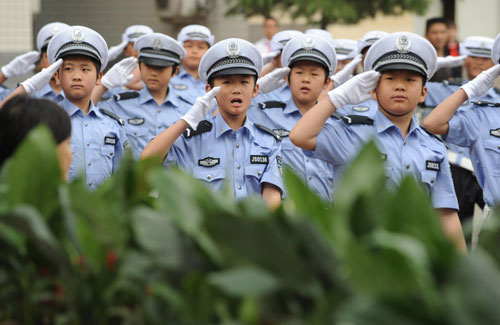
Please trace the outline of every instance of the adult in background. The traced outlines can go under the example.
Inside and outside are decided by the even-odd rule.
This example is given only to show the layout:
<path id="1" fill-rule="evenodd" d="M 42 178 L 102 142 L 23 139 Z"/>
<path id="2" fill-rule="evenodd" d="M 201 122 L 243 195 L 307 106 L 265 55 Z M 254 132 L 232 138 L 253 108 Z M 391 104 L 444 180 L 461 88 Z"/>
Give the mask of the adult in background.
<path id="1" fill-rule="evenodd" d="M 263 26 L 263 30 L 265 37 L 255 43 L 255 45 L 261 54 L 263 54 L 271 52 L 271 40 L 275 33 L 276 34 L 279 30 L 279 24 L 277 20 L 274 18 L 269 16 L 265 18 Z"/>

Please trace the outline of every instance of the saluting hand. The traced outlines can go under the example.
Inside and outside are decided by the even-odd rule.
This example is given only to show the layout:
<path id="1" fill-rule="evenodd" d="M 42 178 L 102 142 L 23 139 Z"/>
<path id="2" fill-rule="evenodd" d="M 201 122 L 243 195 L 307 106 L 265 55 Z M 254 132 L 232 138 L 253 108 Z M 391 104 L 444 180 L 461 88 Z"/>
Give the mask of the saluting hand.
<path id="1" fill-rule="evenodd" d="M 370 92 L 375 89 L 380 78 L 380 73 L 373 70 L 367 71 L 355 76 L 347 81 L 342 85 L 328 92 L 330 100 L 337 109 L 348 104 L 353 105 L 363 102 L 371 98 Z"/>
<path id="2" fill-rule="evenodd" d="M 132 73 L 137 66 L 137 59 L 134 57 L 129 57 L 120 61 L 113 66 L 103 77 L 101 83 L 108 89 L 110 89 L 127 85 L 133 78 L 134 76 Z"/>
<path id="3" fill-rule="evenodd" d="M 469 100 L 470 99 L 476 97 L 483 96 L 489 89 L 493 87 L 495 79 L 500 76 L 500 64 L 498 64 L 484 71 L 471 81 L 460 87 L 460 88 L 464 90 Z"/>
<path id="4" fill-rule="evenodd" d="M 437 70 L 443 68 L 451 68 L 458 67 L 463 65 L 467 56 L 465 55 L 461 55 L 463 56 L 454 56 L 438 57 L 437 60 Z"/>
<path id="5" fill-rule="evenodd" d="M 362 55 L 360 54 L 354 58 L 351 62 L 346 65 L 345 65 L 343 69 L 332 76 L 331 79 L 334 83 L 334 87 L 337 87 L 341 85 L 351 78 L 353 72 L 362 60 Z"/>
<path id="6" fill-rule="evenodd" d="M 123 41 L 123 42 L 117 45 L 110 47 L 108 51 L 108 62 L 111 61 L 115 60 L 123 51 L 127 45 L 128 43 L 128 41 Z"/>
<path id="7" fill-rule="evenodd" d="M 30 78 L 22 82 L 21 84 L 25 90 L 26 93 L 29 94 L 33 92 L 42 88 L 49 83 L 51 79 L 62 64 L 64 59 L 59 59 L 48 67 L 41 70 L 41 71 Z"/>
<path id="8" fill-rule="evenodd" d="M 257 83 L 259 86 L 259 93 L 267 93 L 272 91 L 282 86 L 286 82 L 285 77 L 290 73 L 290 68 L 286 67 L 282 68 L 276 69 L 263 77 L 258 79 Z"/>
<path id="9" fill-rule="evenodd" d="M 197 125 L 198 127 L 199 122 L 206 118 L 209 113 L 216 104 L 217 103 L 215 97 L 219 91 L 220 91 L 221 87 L 215 87 L 203 96 L 197 97 L 196 101 L 192 107 L 181 119 L 187 122 L 192 129 L 196 131 Z"/>
<path id="10" fill-rule="evenodd" d="M 40 53 L 37 51 L 31 51 L 26 53 L 25 53 L 16 57 L 10 62 L 6 65 L 1 68 L 2 73 L 6 78 L 10 78 L 24 75 L 32 71 L 35 67 L 34 63 L 38 61 L 40 57 Z"/>

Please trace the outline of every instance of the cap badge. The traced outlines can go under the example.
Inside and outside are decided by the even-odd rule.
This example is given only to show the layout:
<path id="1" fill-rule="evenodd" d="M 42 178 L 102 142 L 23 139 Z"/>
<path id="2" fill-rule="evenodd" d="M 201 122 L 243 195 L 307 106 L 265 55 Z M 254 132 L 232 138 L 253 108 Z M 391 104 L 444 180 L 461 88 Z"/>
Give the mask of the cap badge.
<path id="1" fill-rule="evenodd" d="M 311 37 L 306 37 L 303 42 L 303 48 L 306 50 L 312 50 L 314 48 L 315 42 Z"/>
<path id="2" fill-rule="evenodd" d="M 54 35 L 61 30 L 60 29 L 58 26 L 54 26 L 52 29 L 52 35 Z"/>
<path id="3" fill-rule="evenodd" d="M 79 43 L 83 41 L 84 37 L 84 35 L 82 31 L 78 29 L 74 29 L 72 33 L 72 40 L 75 42 Z"/>
<path id="4" fill-rule="evenodd" d="M 154 50 L 158 50 L 162 49 L 162 40 L 159 38 L 155 38 L 152 43 L 152 46 Z"/>
<path id="5" fill-rule="evenodd" d="M 478 47 L 483 48 L 487 48 L 486 43 L 485 42 L 481 42 L 480 46 Z"/>
<path id="6" fill-rule="evenodd" d="M 240 50 L 241 52 L 239 45 L 233 41 L 232 41 L 228 43 L 227 48 L 227 53 L 230 58 L 237 58 L 240 54 Z"/>
<path id="7" fill-rule="evenodd" d="M 398 37 L 396 41 L 396 48 L 397 52 L 402 53 L 406 53 L 410 50 L 411 46 L 411 42 L 408 36 L 404 35 L 402 35 Z"/>

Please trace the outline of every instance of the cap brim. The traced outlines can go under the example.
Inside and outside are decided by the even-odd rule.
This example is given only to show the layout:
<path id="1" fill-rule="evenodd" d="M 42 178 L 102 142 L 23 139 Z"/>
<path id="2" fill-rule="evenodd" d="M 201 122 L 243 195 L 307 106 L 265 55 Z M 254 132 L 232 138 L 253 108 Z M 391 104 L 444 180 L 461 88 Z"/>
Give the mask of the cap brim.
<path id="1" fill-rule="evenodd" d="M 420 68 L 416 66 L 410 64 L 404 63 L 393 63 L 385 65 L 384 65 L 378 68 L 377 71 L 380 72 L 392 70 L 408 70 L 416 72 L 420 74 L 425 78 L 427 78 L 427 73 Z"/>
<path id="2" fill-rule="evenodd" d="M 139 57 L 139 60 L 144 63 L 150 66 L 165 67 L 172 66 L 177 64 L 171 61 L 155 58 L 145 57 L 141 56 L 143 57 Z"/>
<path id="3" fill-rule="evenodd" d="M 212 74 L 211 74 L 209 78 L 212 78 L 220 76 L 233 75 L 257 75 L 257 72 L 254 70 L 249 68 L 239 67 L 235 67 L 233 68 L 229 68 L 218 71 Z"/>
<path id="4" fill-rule="evenodd" d="M 71 55 L 80 55 L 87 56 L 95 60 L 100 64 L 102 65 L 101 59 L 94 53 L 85 49 L 80 49 L 76 48 L 78 49 L 71 49 L 67 51 L 60 53 L 56 59 L 63 58 L 66 56 Z"/>

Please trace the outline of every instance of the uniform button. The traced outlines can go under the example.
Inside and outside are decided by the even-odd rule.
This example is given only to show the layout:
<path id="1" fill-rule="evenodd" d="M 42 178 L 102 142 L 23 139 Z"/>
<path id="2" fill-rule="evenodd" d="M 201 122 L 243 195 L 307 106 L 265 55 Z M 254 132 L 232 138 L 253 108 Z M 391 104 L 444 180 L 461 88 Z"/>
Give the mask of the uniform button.
<path id="1" fill-rule="evenodd" d="M 237 166 L 237 169 L 241 169 L 241 165 L 239 163 Z"/>
<path id="2" fill-rule="evenodd" d="M 241 184 L 240 186 L 239 184 L 237 188 L 239 189 L 237 190 L 239 190 L 243 189 L 242 188 Z"/>
<path id="3" fill-rule="evenodd" d="M 309 162 L 309 158 L 308 159 L 307 157 L 306 162 Z"/>
<path id="4" fill-rule="evenodd" d="M 431 182 L 431 184 L 434 184 L 434 179 L 432 179 Z"/>
<path id="5" fill-rule="evenodd" d="M 406 145 L 406 142 L 403 142 L 403 145 Z"/>
<path id="6" fill-rule="evenodd" d="M 211 180 L 210 179 L 213 177 L 211 175 L 207 175 L 207 179 Z"/>
<path id="7" fill-rule="evenodd" d="M 161 129 L 161 126 L 158 126 L 158 129 Z"/>
<path id="8" fill-rule="evenodd" d="M 410 169 L 410 165 L 406 165 L 406 168 L 407 170 Z"/>
<path id="9" fill-rule="evenodd" d="M 158 112 L 161 113 L 161 109 L 158 109 Z"/>
<path id="10" fill-rule="evenodd" d="M 257 175 L 260 176 L 261 176 L 262 172 L 260 171 L 258 171 Z"/>
<path id="11" fill-rule="evenodd" d="M 91 185 L 92 187 L 92 183 L 88 183 L 89 188 Z"/>
<path id="12" fill-rule="evenodd" d="M 86 123 L 83 125 L 88 126 L 88 122 L 84 122 Z"/>
<path id="13" fill-rule="evenodd" d="M 87 142 L 87 146 L 90 146 L 90 142 Z"/>
<path id="14" fill-rule="evenodd" d="M 134 131 L 134 135 L 137 135 L 137 132 Z"/>
<path id="15" fill-rule="evenodd" d="M 239 144 L 237 142 L 236 147 L 237 148 L 239 148 Z"/>
<path id="16" fill-rule="evenodd" d="M 113 156 L 115 154 L 112 152 L 111 151 L 110 156 Z"/>
<path id="17" fill-rule="evenodd" d="M 500 145 L 499 144 L 498 149 L 500 149 Z"/>
<path id="18" fill-rule="evenodd" d="M 88 166 L 91 166 L 91 162 L 90 163 L 89 161 Z"/>
<path id="19" fill-rule="evenodd" d="M 311 180 L 312 180 L 312 176 L 309 176 L 308 179 Z"/>

